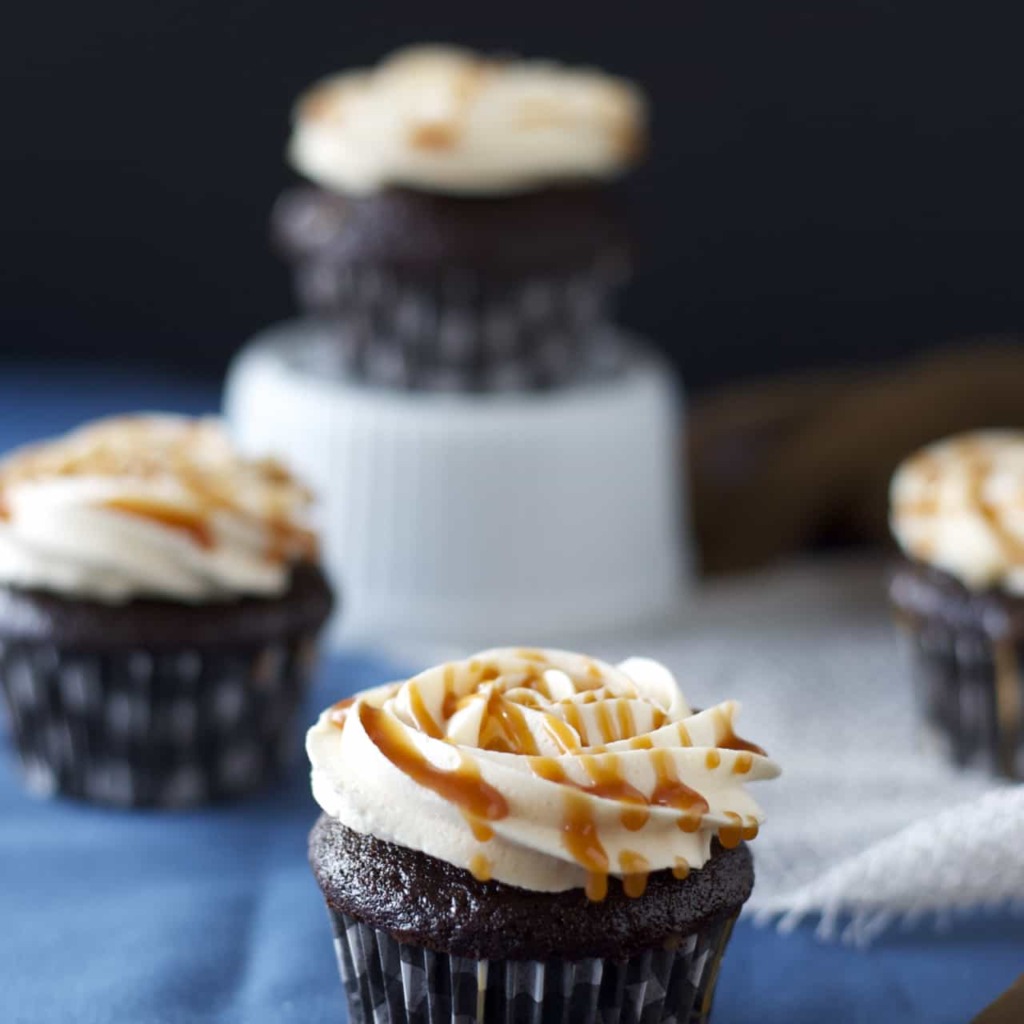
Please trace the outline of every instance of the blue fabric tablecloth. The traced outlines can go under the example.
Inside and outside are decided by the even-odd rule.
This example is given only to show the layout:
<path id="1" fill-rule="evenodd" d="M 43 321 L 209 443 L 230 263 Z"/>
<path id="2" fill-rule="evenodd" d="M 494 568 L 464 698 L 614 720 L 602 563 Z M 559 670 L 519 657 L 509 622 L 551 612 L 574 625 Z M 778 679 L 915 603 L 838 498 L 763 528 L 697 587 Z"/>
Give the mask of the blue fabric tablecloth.
<path id="1" fill-rule="evenodd" d="M 314 1024 L 345 1019 L 326 914 L 305 860 L 306 833 L 316 814 L 302 761 L 276 788 L 247 802 L 190 813 L 118 812 L 62 801 L 40 802 L 22 793 L 5 733 L 0 726 L 0 1024 L 235 1024 Z M 979 916 L 956 924 L 944 934 L 925 928 L 886 935 L 867 952 L 818 942 L 810 925 L 786 936 L 741 921 L 725 961 L 715 1017 L 718 1024 L 963 1024 L 1024 970 L 1024 929 L 1018 919 Z M 139 408 L 170 408 L 193 412 L 215 409 L 217 389 L 127 372 L 31 369 L 0 375 L 0 448 L 70 427 L 87 417 Z M 347 656 L 326 663 L 306 717 L 330 701 L 387 677 L 390 669 L 383 659 Z"/>

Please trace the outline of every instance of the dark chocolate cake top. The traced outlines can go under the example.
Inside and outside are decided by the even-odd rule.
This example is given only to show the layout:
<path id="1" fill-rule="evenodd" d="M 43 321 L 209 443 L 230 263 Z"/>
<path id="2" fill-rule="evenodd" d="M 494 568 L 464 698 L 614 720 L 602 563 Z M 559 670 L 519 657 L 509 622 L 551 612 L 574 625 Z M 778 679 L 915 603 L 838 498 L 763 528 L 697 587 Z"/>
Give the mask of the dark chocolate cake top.
<path id="1" fill-rule="evenodd" d="M 581 888 L 554 893 L 534 892 L 498 882 L 476 880 L 470 873 L 435 858 L 352 831 L 334 819 L 323 814 L 310 835 L 310 861 L 329 906 L 390 934 L 396 939 L 454 955 L 493 959 L 576 959 L 595 956 L 623 959 L 648 949 L 664 948 L 722 918 L 733 916 L 749 896 L 754 882 L 752 859 L 745 843 L 728 850 L 715 843 L 706 866 L 679 881 L 670 870 L 652 873 L 642 896 L 628 896 L 619 880 L 611 879 L 605 900 L 589 901 Z"/>

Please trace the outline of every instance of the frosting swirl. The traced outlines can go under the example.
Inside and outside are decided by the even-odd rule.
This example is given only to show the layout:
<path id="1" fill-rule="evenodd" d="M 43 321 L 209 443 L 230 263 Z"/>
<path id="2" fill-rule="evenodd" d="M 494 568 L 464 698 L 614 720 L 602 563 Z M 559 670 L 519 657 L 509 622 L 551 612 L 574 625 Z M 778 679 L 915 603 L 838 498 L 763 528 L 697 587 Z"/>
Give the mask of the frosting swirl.
<path id="1" fill-rule="evenodd" d="M 481 880 L 492 878 L 534 891 L 557 891 L 584 886 L 590 899 L 603 899 L 609 873 L 621 878 L 627 895 L 642 895 L 649 872 L 671 868 L 679 878 L 707 863 L 715 836 L 728 848 L 755 836 L 764 815 L 744 789 L 744 781 L 775 777 L 779 769 L 760 748 L 738 737 L 732 726 L 738 705 L 731 700 L 697 713 L 689 708 L 670 673 L 656 662 L 634 658 L 616 667 L 578 653 L 510 648 L 493 650 L 433 668 L 411 679 L 364 692 L 325 711 L 307 735 L 314 795 L 324 811 L 355 831 L 422 852 L 468 870 Z"/>
<path id="2" fill-rule="evenodd" d="M 637 86 L 592 69 L 572 69 L 548 62 L 491 60 L 455 47 L 423 46 L 400 51 L 374 69 L 346 72 L 322 80 L 301 97 L 295 112 L 288 158 L 299 173 L 328 188 L 351 194 L 367 194 L 393 185 L 453 194 L 499 194 L 519 192 L 570 180 L 614 178 L 635 162 L 645 146 L 645 101 Z"/>
<path id="3" fill-rule="evenodd" d="M 217 421 L 162 415 L 136 415 L 101 420 L 53 441 L 21 449 L 0 462 L 0 583 L 113 602 L 152 596 L 198 603 L 240 596 L 281 594 L 289 585 L 291 563 L 316 556 L 315 539 L 303 523 L 311 495 L 274 461 L 245 459 L 233 449 Z"/>
<path id="4" fill-rule="evenodd" d="M 890 488 L 890 525 L 895 538 L 907 556 L 946 571 L 974 590 L 996 586 L 1015 594 L 1024 594 L 1024 433 L 1009 431 L 979 431 L 956 436 L 930 445 L 908 458 L 896 471 Z"/>

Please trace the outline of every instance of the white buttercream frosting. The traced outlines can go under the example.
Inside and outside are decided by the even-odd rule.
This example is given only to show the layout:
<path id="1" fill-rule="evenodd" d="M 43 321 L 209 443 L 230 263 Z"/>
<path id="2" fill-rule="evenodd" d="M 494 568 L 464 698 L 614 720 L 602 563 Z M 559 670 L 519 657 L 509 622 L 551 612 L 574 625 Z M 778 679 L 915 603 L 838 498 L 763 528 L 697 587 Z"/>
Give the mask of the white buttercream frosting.
<path id="1" fill-rule="evenodd" d="M 584 886 L 593 898 L 600 898 L 608 874 L 623 878 L 627 893 L 639 896 L 649 872 L 672 868 L 679 877 L 706 864 L 716 835 L 726 847 L 755 836 L 764 815 L 745 789 L 745 782 L 774 777 L 780 769 L 763 752 L 735 735 L 732 722 L 739 706 L 731 700 L 697 713 L 690 709 L 668 669 L 647 659 L 631 659 L 616 667 L 576 653 L 508 648 L 485 651 L 469 659 L 435 667 L 411 679 L 368 691 L 325 711 L 307 735 L 314 796 L 325 812 L 353 830 L 430 855 L 473 873 L 535 891 L 557 891 Z"/>
<path id="2" fill-rule="evenodd" d="M 458 194 L 508 194 L 573 180 L 606 180 L 618 176 L 637 160 L 645 145 L 646 103 L 638 87 L 594 69 L 568 68 L 551 62 L 489 59 L 455 47 L 421 46 L 398 52 L 374 69 L 345 72 L 322 80 L 301 97 L 295 112 L 288 157 L 301 174 L 330 189 L 351 194 L 366 194 L 391 186 Z"/>
<path id="3" fill-rule="evenodd" d="M 999 587 L 1016 594 L 1024 594 L 1024 433 L 1000 430 L 966 433 L 930 445 L 904 461 L 893 477 L 890 494 L 890 525 L 897 542 L 908 556 L 948 572 L 973 589 Z"/>
<path id="4" fill-rule="evenodd" d="M 91 424 L 61 438 L 17 451 L 0 462 L 0 584 L 112 602 L 147 596 L 201 603 L 245 595 L 278 595 L 288 588 L 293 562 L 315 555 L 314 538 L 304 524 L 311 497 L 276 461 L 245 459 L 232 446 L 216 420 L 157 415 L 114 417 Z"/>

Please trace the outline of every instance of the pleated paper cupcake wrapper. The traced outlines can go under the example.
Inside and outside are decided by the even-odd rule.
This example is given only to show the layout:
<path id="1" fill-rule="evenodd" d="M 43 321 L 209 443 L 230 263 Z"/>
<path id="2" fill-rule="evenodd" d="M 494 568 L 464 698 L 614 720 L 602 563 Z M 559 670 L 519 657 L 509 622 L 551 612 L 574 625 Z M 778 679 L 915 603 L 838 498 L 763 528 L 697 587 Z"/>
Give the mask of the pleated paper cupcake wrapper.
<path id="1" fill-rule="evenodd" d="M 181 807 L 245 795 L 274 777 L 297 749 L 297 715 L 314 662 L 316 632 L 302 632 L 251 645 L 212 649 L 76 652 L 41 643 L 7 642 L 0 646 L 0 683 L 9 709 L 14 742 L 28 787 L 39 795 L 59 794 L 117 806 Z"/>
<path id="2" fill-rule="evenodd" d="M 348 1003 L 350 1024 L 666 1024 L 705 1024 L 709 1019 L 718 970 L 735 918 L 725 919 L 683 940 L 674 948 L 646 952 L 624 961 L 592 958 L 570 961 L 479 960 L 442 954 L 396 941 L 390 936 L 337 911 L 330 910 L 337 954 Z"/>
<path id="3" fill-rule="evenodd" d="M 904 624 L 909 638 L 917 698 L 930 741 L 955 763 L 1018 779 L 1024 778 L 1024 677 L 1021 672 L 1022 649 L 1010 640 L 997 640 L 979 630 L 954 628 L 941 621 L 931 620 Z"/>
<path id="4" fill-rule="evenodd" d="M 605 327 L 609 320 L 608 302 L 615 275 L 605 266 L 564 278 L 542 278 L 514 284 L 493 284 L 459 272 L 436 282 L 406 281 L 384 270 L 341 268 L 327 260 L 311 259 L 297 269 L 297 287 L 302 305 L 329 324 L 335 343 L 324 371 L 349 375 L 376 386 L 412 390 L 506 391 L 543 389 L 611 376 L 621 370 L 624 354 L 620 344 Z"/>

